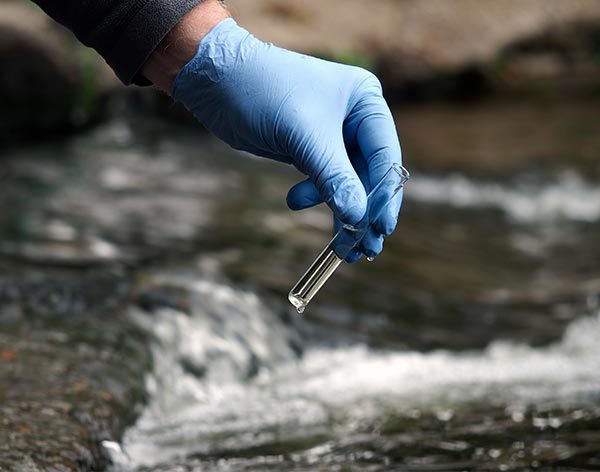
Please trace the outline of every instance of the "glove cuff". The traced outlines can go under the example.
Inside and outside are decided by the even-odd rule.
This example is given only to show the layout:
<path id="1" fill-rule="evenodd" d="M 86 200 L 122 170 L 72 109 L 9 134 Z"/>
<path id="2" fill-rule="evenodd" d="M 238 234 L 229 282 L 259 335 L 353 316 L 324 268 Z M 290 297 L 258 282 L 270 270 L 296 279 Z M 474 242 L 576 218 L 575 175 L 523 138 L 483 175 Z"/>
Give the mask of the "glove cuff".
<path id="1" fill-rule="evenodd" d="M 233 18 L 227 18 L 218 23 L 199 43 L 195 57 L 183 67 L 176 77 L 171 94 L 174 100 L 181 101 L 190 94 L 186 93 L 189 87 L 196 89 L 205 86 L 209 87 L 222 81 L 229 65 L 234 63 L 239 54 L 241 43 L 251 35 L 246 29 L 239 27 Z M 192 81 L 187 79 L 193 77 Z"/>

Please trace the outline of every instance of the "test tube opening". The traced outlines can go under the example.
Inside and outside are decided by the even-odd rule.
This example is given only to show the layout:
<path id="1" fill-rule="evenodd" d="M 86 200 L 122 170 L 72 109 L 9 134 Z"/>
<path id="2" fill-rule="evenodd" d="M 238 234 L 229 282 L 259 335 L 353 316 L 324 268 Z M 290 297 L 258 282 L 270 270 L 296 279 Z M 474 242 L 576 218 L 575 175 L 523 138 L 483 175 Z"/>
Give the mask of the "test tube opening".
<path id="1" fill-rule="evenodd" d="M 397 173 L 400 178 L 400 182 L 402 186 L 406 182 L 410 179 L 410 174 L 408 170 L 403 167 L 402 165 L 395 163 L 393 163 L 391 168 L 393 171 Z"/>

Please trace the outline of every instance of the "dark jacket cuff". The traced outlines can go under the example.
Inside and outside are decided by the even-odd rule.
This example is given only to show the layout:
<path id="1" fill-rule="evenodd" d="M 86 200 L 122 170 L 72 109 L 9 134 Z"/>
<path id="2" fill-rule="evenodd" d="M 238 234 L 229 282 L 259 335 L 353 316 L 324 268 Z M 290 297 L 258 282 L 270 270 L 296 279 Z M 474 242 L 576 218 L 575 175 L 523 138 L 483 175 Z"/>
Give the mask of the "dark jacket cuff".
<path id="1" fill-rule="evenodd" d="M 150 85 L 149 81 L 140 74 L 140 70 L 150 56 L 164 38 L 183 17 L 203 0 L 149 0 L 131 20 L 113 46 L 104 56 L 107 61 L 122 82 L 128 85 L 132 83 L 139 85 Z"/>

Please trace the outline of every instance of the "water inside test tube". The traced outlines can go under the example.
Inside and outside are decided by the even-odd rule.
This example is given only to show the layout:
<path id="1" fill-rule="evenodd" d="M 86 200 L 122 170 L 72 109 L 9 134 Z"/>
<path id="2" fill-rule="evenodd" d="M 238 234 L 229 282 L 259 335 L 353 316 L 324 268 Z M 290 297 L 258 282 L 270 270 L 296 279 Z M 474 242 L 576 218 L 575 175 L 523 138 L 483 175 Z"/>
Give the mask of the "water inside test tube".
<path id="1" fill-rule="evenodd" d="M 360 242 L 368 230 L 368 225 L 380 216 L 384 210 L 400 190 L 409 177 L 408 171 L 399 165 L 394 165 L 368 195 L 367 214 L 361 223 L 354 227 L 346 226 L 340 230 L 313 263 L 290 292 L 288 297 L 290 302 L 297 310 L 299 314 L 303 313 L 310 302 L 343 261 Z"/>

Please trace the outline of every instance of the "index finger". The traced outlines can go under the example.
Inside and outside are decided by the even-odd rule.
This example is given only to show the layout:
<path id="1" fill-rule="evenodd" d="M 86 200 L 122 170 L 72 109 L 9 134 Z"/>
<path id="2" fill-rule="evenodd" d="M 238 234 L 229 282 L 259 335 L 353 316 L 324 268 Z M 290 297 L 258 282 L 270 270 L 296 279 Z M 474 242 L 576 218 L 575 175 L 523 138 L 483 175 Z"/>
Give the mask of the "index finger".
<path id="1" fill-rule="evenodd" d="M 371 187 L 375 187 L 394 164 L 402 165 L 402 154 L 394 120 L 391 112 L 381 93 L 373 93 L 357 104 L 356 111 L 360 120 L 356 132 L 356 139 L 359 147 L 367 163 Z M 373 223 L 375 229 L 381 234 L 388 235 L 392 233 L 395 228 L 402 200 L 402 194 L 398 194 L 388 206 L 381 217 Z"/>

